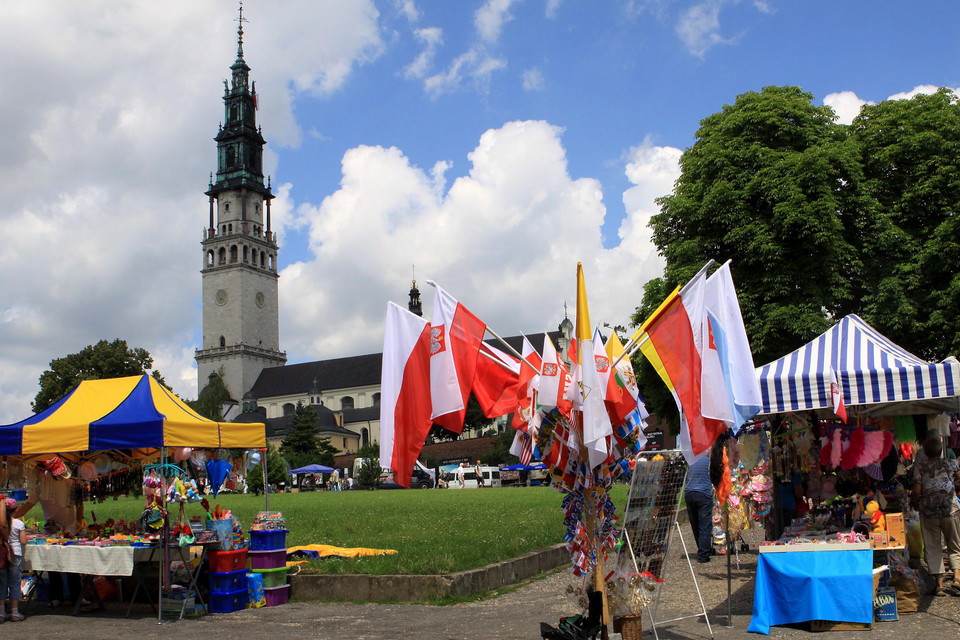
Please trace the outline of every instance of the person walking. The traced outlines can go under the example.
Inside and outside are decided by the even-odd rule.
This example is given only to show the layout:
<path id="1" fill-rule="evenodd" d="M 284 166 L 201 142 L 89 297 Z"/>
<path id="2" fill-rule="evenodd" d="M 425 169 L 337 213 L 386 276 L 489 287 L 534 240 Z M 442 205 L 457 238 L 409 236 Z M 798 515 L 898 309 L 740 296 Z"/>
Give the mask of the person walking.
<path id="1" fill-rule="evenodd" d="M 697 543 L 697 559 L 699 563 L 709 563 L 712 553 L 712 539 L 711 534 L 713 505 L 713 487 L 710 477 L 710 460 L 709 455 L 705 455 L 690 467 L 687 476 L 684 494 L 690 524 Z"/>
<path id="2" fill-rule="evenodd" d="M 955 483 L 960 483 L 960 471 L 957 460 L 941 458 L 942 444 L 939 436 L 933 435 L 925 440 L 922 447 L 925 458 L 917 466 L 912 494 L 914 501 L 919 507 L 921 532 L 924 544 L 924 556 L 929 573 L 937 576 L 937 586 L 936 595 L 946 595 L 945 586 L 946 575 L 942 555 L 944 543 L 947 549 L 950 567 L 953 572 L 952 592 L 960 596 L 960 511 L 955 492 Z"/>
<path id="3" fill-rule="evenodd" d="M 464 465 L 461 461 L 456 471 L 456 480 L 460 488 L 465 488 L 465 480 L 464 476 L 465 472 L 464 469 Z"/>
<path id="4" fill-rule="evenodd" d="M 0 569 L 0 623 L 6 621 L 19 622 L 25 618 L 19 611 L 19 603 L 21 599 L 21 568 L 24 549 L 27 543 L 24 522 L 12 516 L 17 508 L 17 501 L 12 498 L 0 499 L 0 538 L 6 540 L 12 552 L 12 560 L 7 567 Z M 10 613 L 6 614 L 8 604 Z"/>
<path id="5" fill-rule="evenodd" d="M 477 488 L 484 488 L 484 479 L 480 460 L 477 460 L 474 470 L 475 474 L 477 478 Z"/>

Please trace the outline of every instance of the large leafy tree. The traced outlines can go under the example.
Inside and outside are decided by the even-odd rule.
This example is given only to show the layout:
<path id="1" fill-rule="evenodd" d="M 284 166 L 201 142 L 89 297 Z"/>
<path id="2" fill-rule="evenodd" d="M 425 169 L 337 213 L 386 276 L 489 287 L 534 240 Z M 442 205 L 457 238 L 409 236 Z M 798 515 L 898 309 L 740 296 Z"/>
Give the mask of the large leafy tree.
<path id="1" fill-rule="evenodd" d="M 125 340 L 116 339 L 112 342 L 101 340 L 94 345 L 87 346 L 77 353 L 55 359 L 50 362 L 50 368 L 41 374 L 39 379 L 40 389 L 31 405 L 35 413 L 47 409 L 82 381 L 138 375 L 151 372 L 154 361 L 147 350 L 140 348 L 129 348 Z M 152 371 L 153 377 L 163 384 L 166 384 L 158 371 Z"/>
<path id="2" fill-rule="evenodd" d="M 211 420 L 223 422 L 223 406 L 230 397 L 229 391 L 222 380 L 223 371 L 222 366 L 217 373 L 209 377 L 208 383 L 200 392 L 197 401 L 187 401 L 187 404 L 201 415 Z"/>
<path id="3" fill-rule="evenodd" d="M 872 200 L 871 227 L 876 230 L 871 242 L 863 245 L 863 261 L 865 266 L 863 313 L 880 331 L 897 339 L 903 346 L 928 359 L 939 359 L 960 352 L 960 155 L 960 105 L 951 90 L 943 89 L 932 95 L 918 95 L 909 100 L 892 100 L 865 106 L 850 128 L 850 137 L 860 152 L 865 188 Z"/>
<path id="4" fill-rule="evenodd" d="M 289 483 L 291 478 L 288 473 L 289 469 L 288 465 L 275 446 L 268 443 L 268 449 L 266 453 L 267 473 L 267 480 L 269 484 L 279 486 L 281 482 L 285 482 Z M 263 481 L 263 463 L 261 462 L 254 467 L 247 475 L 247 482 L 248 490 L 258 494 L 264 490 Z"/>
<path id="5" fill-rule="evenodd" d="M 293 468 L 298 468 L 310 464 L 321 463 L 320 439 L 318 435 L 317 415 L 312 406 L 298 401 L 295 411 L 293 423 L 290 430 L 281 442 L 280 453 Z"/>
<path id="6" fill-rule="evenodd" d="M 845 219 L 857 216 L 861 176 L 856 152 L 845 140 L 842 129 L 833 124 L 834 114 L 829 107 L 812 105 L 812 96 L 795 87 L 766 87 L 760 92 L 742 93 L 735 102 L 701 121 L 696 142 L 681 157 L 681 174 L 671 195 L 659 199 L 660 213 L 652 218 L 653 240 L 666 260 L 665 275 L 646 284 L 643 302 L 632 320 L 639 325 L 676 286 L 685 283 L 708 259 L 731 260 L 744 318 L 758 364 L 767 362 L 803 344 L 830 326 L 830 315 L 844 315 L 854 297 L 854 282 L 862 271 L 857 250 L 845 230 Z M 648 363 L 640 364 L 640 383 L 653 410 L 660 416 L 676 416 L 672 400 Z"/>

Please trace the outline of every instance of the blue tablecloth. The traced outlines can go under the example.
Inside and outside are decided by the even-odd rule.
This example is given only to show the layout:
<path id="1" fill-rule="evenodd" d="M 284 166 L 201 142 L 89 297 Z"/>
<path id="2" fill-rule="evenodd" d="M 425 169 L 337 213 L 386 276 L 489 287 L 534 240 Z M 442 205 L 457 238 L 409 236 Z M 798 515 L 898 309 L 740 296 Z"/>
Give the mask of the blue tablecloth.
<path id="1" fill-rule="evenodd" d="M 816 620 L 824 620 L 868 623 L 873 621 L 872 582 L 872 549 L 858 550 L 761 553 L 758 560 L 753 612 L 749 632 L 769 634 L 770 626 Z"/>

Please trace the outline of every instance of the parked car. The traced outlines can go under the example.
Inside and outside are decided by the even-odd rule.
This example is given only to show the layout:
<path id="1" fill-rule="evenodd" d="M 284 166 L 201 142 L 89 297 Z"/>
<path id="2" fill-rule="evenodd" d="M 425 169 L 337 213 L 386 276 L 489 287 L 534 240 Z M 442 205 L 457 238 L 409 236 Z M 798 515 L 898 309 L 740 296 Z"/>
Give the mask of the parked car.
<path id="1" fill-rule="evenodd" d="M 493 466 L 481 466 L 481 471 L 483 475 L 485 488 L 494 487 L 498 488 L 501 487 L 501 480 L 499 467 Z M 477 476 L 474 467 L 464 467 L 464 478 L 465 488 L 477 488 Z M 456 478 L 456 469 L 443 473 L 448 489 L 457 489 L 461 488 Z"/>
<path id="2" fill-rule="evenodd" d="M 410 488 L 417 488 L 426 489 L 433 488 L 435 483 L 432 477 L 424 471 L 418 468 L 414 468 L 412 472 L 411 479 Z M 381 483 L 378 489 L 402 489 L 403 487 L 392 480 L 392 478 Z"/>

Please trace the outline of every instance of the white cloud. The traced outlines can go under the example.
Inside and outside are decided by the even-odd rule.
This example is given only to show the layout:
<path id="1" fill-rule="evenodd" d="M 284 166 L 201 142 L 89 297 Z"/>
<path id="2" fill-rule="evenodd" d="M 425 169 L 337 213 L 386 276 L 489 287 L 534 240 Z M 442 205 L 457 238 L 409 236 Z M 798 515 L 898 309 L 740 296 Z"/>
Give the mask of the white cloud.
<path id="1" fill-rule="evenodd" d="M 488 0 L 474 15 L 474 23 L 480 38 L 492 44 L 498 41 L 503 24 L 514 19 L 509 10 L 514 0 Z"/>
<path id="2" fill-rule="evenodd" d="M 417 40 L 423 44 L 423 48 L 411 64 L 404 68 L 404 77 L 411 79 L 423 78 L 431 67 L 438 47 L 443 41 L 443 33 L 442 29 L 435 27 L 429 27 L 415 30 L 414 34 Z"/>
<path id="3" fill-rule="evenodd" d="M 545 14 L 547 18 L 553 19 L 557 17 L 560 5 L 561 5 L 563 0 L 547 0 L 545 10 Z"/>
<path id="4" fill-rule="evenodd" d="M 317 206 L 304 207 L 313 259 L 288 266 L 280 275 L 282 332 L 285 348 L 296 353 L 323 354 L 327 357 L 380 350 L 384 301 L 391 299 L 403 305 L 410 280 L 410 265 L 415 263 L 418 280 L 435 279 L 502 335 L 553 329 L 561 316 L 563 301 L 574 301 L 576 261 L 584 262 L 593 319 L 597 322 L 626 323 L 641 294 L 624 295 L 625 291 L 638 292 L 644 281 L 660 273 L 662 267 L 645 224 L 655 207 L 653 198 L 668 193 L 677 172 L 678 150 L 647 145 L 631 151 L 626 173 L 635 186 L 623 197 L 629 212 L 620 230 L 622 244 L 614 250 L 602 248 L 600 229 L 606 212 L 599 183 L 595 179 L 570 177 L 560 129 L 543 121 L 512 122 L 484 133 L 469 157 L 469 172 L 455 179 L 447 190 L 441 176 L 450 166 L 443 161 L 428 172 L 412 164 L 400 149 L 369 146 L 353 148 L 344 156 L 341 188 Z M 432 291 L 422 292 L 426 309 L 432 305 Z M 350 278 L 330 277 L 349 272 Z"/>
<path id="5" fill-rule="evenodd" d="M 765 0 L 754 0 L 753 4 L 756 9 L 762 13 L 769 14 L 775 13 L 776 9 L 770 5 L 770 3 Z"/>
<path id="6" fill-rule="evenodd" d="M 465 78 L 471 79 L 473 88 L 481 92 L 486 91 L 491 75 L 496 71 L 507 67 L 504 59 L 491 57 L 481 46 L 475 46 L 454 59 L 445 71 L 425 78 L 424 83 L 425 89 L 430 96 L 434 98 L 442 94 L 454 92 L 460 88 Z"/>
<path id="7" fill-rule="evenodd" d="M 399 13 L 405 17 L 410 23 L 415 23 L 419 20 L 420 12 L 413 0 L 395 0 L 395 5 Z"/>
<path id="8" fill-rule="evenodd" d="M 0 86 L 17 88 L 0 93 L 0 120 L 7 125 L 0 142 L 0 224 L 14 232 L 0 256 L 3 277 L 0 322 L 0 424 L 22 419 L 37 391 L 37 378 L 50 361 L 103 339 L 125 338 L 130 346 L 146 348 L 174 390 L 188 398 L 197 396 L 192 346 L 200 324 L 198 271 L 201 265 L 200 231 L 204 224 L 206 175 L 217 166 L 212 140 L 223 114 L 219 96 L 236 52 L 235 10 L 218 3 L 173 2 L 120 4 L 107 0 L 67 3 L 40 0 L 5 13 L 0 48 Z M 296 145 L 302 135 L 290 107 L 294 90 L 326 95 L 340 88 L 353 69 L 378 57 L 383 49 L 373 2 L 302 1 L 286 3 L 285 11 L 298 13 L 302 32 L 292 32 L 288 20 L 259 4 L 245 7 L 245 49 L 261 99 L 259 118 L 273 145 Z M 289 218 L 280 187 L 274 214 L 278 231 L 285 233 Z M 277 155 L 268 147 L 263 161 L 268 172 L 276 171 Z"/>
<path id="9" fill-rule="evenodd" d="M 838 117 L 837 121 L 841 124 L 849 125 L 859 113 L 862 106 L 869 104 L 874 104 L 873 102 L 862 100 L 853 91 L 842 91 L 829 94 L 824 98 L 823 103 L 832 108 Z"/>
<path id="10" fill-rule="evenodd" d="M 546 87 L 545 79 L 541 71 L 536 68 L 526 69 L 522 74 L 522 85 L 525 91 L 543 91 Z"/>
<path id="11" fill-rule="evenodd" d="M 721 4 L 720 0 L 710 0 L 690 7 L 682 14 L 676 26 L 677 33 L 689 51 L 694 55 L 702 58 L 709 49 L 716 45 L 729 42 L 719 34 L 720 27 L 719 16 Z"/>
<path id="12" fill-rule="evenodd" d="M 911 90 L 906 92 L 902 92 L 889 96 L 888 100 L 899 100 L 904 99 L 908 100 L 920 94 L 929 95 L 933 94 L 938 91 L 939 87 L 932 85 L 918 85 Z"/>

